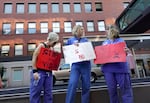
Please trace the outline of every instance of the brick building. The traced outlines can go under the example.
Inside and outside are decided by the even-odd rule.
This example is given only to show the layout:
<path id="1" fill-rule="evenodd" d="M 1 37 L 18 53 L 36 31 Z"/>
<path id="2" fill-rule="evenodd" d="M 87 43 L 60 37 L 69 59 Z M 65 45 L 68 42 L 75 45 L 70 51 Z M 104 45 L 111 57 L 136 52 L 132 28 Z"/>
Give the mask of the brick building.
<path id="1" fill-rule="evenodd" d="M 60 44 L 56 45 L 56 49 L 59 49 L 61 44 L 68 38 L 72 35 L 71 33 L 72 27 L 76 24 L 82 25 L 85 29 L 85 36 L 94 43 L 97 39 L 101 41 L 105 39 L 105 29 L 106 25 L 114 23 L 115 20 L 129 3 L 132 0 L 1 0 L 0 7 L 0 48 L 1 52 L 0 59 L 1 64 L 7 68 L 6 72 L 6 76 L 8 79 L 10 87 L 19 86 L 27 86 L 29 83 L 29 72 L 32 67 L 31 64 L 31 57 L 34 50 L 38 44 L 46 39 L 48 32 L 57 32 L 60 36 Z"/>
<path id="2" fill-rule="evenodd" d="M 9 46 L 9 53 L 8 53 L 4 55 L 9 55 L 9 57 L 20 56 L 26 56 L 30 55 L 30 51 L 32 51 L 28 49 L 35 49 L 30 47 L 35 47 L 34 44 L 37 45 L 37 44 L 45 39 L 47 35 L 47 33 L 52 31 L 56 32 L 61 36 L 60 41 L 62 42 L 64 37 L 71 36 L 71 31 L 72 27 L 76 24 L 80 24 L 84 26 L 86 32 L 86 36 L 90 36 L 103 35 L 105 34 L 105 26 L 108 24 L 112 23 L 122 11 L 124 9 L 124 5 L 130 1 L 131 0 L 123 0 L 125 1 L 117 0 L 112 1 L 104 0 L 101 1 L 97 0 L 98 1 L 92 0 L 81 1 L 75 0 L 49 0 L 45 1 L 39 0 L 24 0 L 22 1 L 18 0 L 12 1 L 14 0 L 1 0 L 0 8 L 0 20 L 1 18 L 0 25 L 0 40 L 1 48 L 6 45 Z M 18 54 L 16 49 L 19 49 L 20 52 Z M 115 4 L 115 9 L 114 7 Z"/>

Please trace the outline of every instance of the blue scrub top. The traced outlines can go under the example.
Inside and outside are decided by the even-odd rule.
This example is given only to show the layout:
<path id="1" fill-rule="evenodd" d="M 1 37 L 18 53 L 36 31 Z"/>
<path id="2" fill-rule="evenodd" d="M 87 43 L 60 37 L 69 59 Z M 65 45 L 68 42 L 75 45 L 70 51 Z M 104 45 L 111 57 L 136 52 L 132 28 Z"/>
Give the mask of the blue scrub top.
<path id="1" fill-rule="evenodd" d="M 71 45 L 76 43 L 87 42 L 88 42 L 88 39 L 84 37 L 85 38 L 78 38 L 74 36 L 74 37 L 69 38 L 66 43 L 66 45 Z"/>
<path id="2" fill-rule="evenodd" d="M 69 38 L 66 43 L 66 45 L 71 45 L 77 43 L 89 42 L 88 41 L 88 39 L 84 37 L 80 38 L 78 38 L 74 36 L 74 37 Z M 90 61 L 83 61 L 81 62 L 74 63 L 72 64 L 76 64 L 79 65 L 77 64 L 82 65 L 90 65 Z"/>
<path id="3" fill-rule="evenodd" d="M 120 73 L 129 73 L 129 68 L 127 62 L 118 62 L 114 63 L 107 63 L 102 65 L 102 70 L 105 74 L 105 72 Z M 103 45 L 106 45 L 113 44 L 121 42 L 126 42 L 121 38 L 117 38 L 113 41 L 108 39 L 103 42 Z"/>

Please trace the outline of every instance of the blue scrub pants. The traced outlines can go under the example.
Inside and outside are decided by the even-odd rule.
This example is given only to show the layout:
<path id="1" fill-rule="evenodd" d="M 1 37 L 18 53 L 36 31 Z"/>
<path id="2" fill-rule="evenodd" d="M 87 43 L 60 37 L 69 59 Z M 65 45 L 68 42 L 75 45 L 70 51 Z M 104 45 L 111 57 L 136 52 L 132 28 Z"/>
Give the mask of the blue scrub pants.
<path id="1" fill-rule="evenodd" d="M 131 84 L 130 77 L 129 73 L 104 73 L 106 82 L 107 83 L 110 99 L 110 103 L 133 103 L 133 94 Z M 121 98 L 122 102 L 119 102 L 119 99 L 117 91 L 117 84 L 119 85 L 121 94 Z"/>
<path id="2" fill-rule="evenodd" d="M 76 95 L 76 91 L 78 84 L 79 79 L 81 76 L 82 88 L 82 103 L 89 103 L 90 87 L 90 83 L 91 69 L 91 65 L 74 65 L 73 63 L 71 70 L 70 78 L 68 86 L 68 89 L 66 97 L 66 103 L 74 103 L 75 95 Z"/>
<path id="3" fill-rule="evenodd" d="M 43 103 L 53 103 L 52 100 L 52 96 L 53 98 L 52 93 L 52 84 L 53 86 L 52 82 L 52 78 L 53 80 L 52 73 L 50 72 L 48 72 L 40 70 L 37 72 L 40 74 L 40 78 L 37 84 L 38 85 L 35 85 L 32 71 L 31 72 L 31 78 L 30 83 L 31 81 L 30 86 L 30 103 L 41 103 L 40 101 L 41 101 L 40 99 L 42 89 L 44 92 L 44 96 L 43 94 L 44 101 Z"/>

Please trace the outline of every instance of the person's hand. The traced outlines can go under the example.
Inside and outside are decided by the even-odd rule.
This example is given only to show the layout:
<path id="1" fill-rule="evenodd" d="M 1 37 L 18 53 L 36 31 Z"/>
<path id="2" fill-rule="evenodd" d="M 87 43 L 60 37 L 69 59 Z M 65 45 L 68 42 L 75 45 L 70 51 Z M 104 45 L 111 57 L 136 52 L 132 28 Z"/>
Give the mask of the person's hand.
<path id="1" fill-rule="evenodd" d="M 79 43 L 78 42 L 73 44 L 76 46 L 79 46 Z"/>
<path id="2" fill-rule="evenodd" d="M 73 44 L 76 46 L 79 46 L 79 41 L 77 40 L 75 41 L 74 42 Z"/>
<path id="3" fill-rule="evenodd" d="M 130 50 L 128 47 L 127 47 L 124 48 L 124 49 L 127 54 L 132 52 Z"/>
<path id="4" fill-rule="evenodd" d="M 33 73 L 33 76 L 35 80 L 38 80 L 39 78 L 39 74 L 40 73 L 37 72 Z"/>

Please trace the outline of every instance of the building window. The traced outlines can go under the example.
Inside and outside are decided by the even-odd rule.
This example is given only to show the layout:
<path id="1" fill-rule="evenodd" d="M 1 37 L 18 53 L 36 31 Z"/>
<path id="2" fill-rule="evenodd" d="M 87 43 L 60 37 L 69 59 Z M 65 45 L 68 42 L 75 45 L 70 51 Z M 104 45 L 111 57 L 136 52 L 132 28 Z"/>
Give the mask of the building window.
<path id="1" fill-rule="evenodd" d="M 13 81 L 22 81 L 23 79 L 23 69 L 19 69 L 18 67 L 14 69 L 13 72 Z"/>
<path id="2" fill-rule="evenodd" d="M 88 13 L 92 12 L 92 7 L 91 3 L 86 3 L 84 4 L 85 10 L 85 12 Z"/>
<path id="3" fill-rule="evenodd" d="M 129 4 L 131 2 L 123 2 L 123 7 L 126 8 Z"/>
<path id="4" fill-rule="evenodd" d="M 40 13 L 48 13 L 48 4 L 46 3 L 41 3 L 40 6 Z"/>
<path id="5" fill-rule="evenodd" d="M 68 3 L 63 3 L 63 12 L 66 13 L 70 13 L 70 4 Z"/>
<path id="6" fill-rule="evenodd" d="M 1 50 L 1 56 L 9 56 L 10 46 L 11 45 L 2 45 Z"/>
<path id="7" fill-rule="evenodd" d="M 15 56 L 23 55 L 23 45 L 18 44 L 16 45 L 15 46 Z"/>
<path id="8" fill-rule="evenodd" d="M 19 14 L 23 14 L 24 12 L 24 4 L 22 3 L 17 3 L 17 11 L 15 11 Z"/>
<path id="9" fill-rule="evenodd" d="M 94 30 L 94 25 L 93 21 L 88 21 L 87 24 L 87 31 L 89 32 L 93 32 Z"/>
<path id="10" fill-rule="evenodd" d="M 44 22 L 46 23 L 40 23 L 41 33 L 48 33 L 48 23 Z"/>
<path id="11" fill-rule="evenodd" d="M 36 44 L 28 44 L 28 55 L 32 55 L 34 51 L 36 48 Z"/>
<path id="12" fill-rule="evenodd" d="M 136 59 L 137 68 L 139 73 L 140 77 L 145 77 L 146 75 L 144 63 L 144 60 L 142 59 Z"/>
<path id="13" fill-rule="evenodd" d="M 79 3 L 75 3 L 74 6 L 74 12 L 77 13 L 81 13 L 81 4 Z"/>
<path id="14" fill-rule="evenodd" d="M 98 31 L 105 31 L 105 25 L 104 21 L 98 21 Z"/>
<path id="15" fill-rule="evenodd" d="M 11 14 L 12 12 L 12 3 L 5 3 L 4 6 L 4 13 L 7 14 Z"/>
<path id="16" fill-rule="evenodd" d="M 60 23 L 58 22 L 53 22 L 52 25 L 52 31 L 55 32 L 60 32 Z"/>
<path id="17" fill-rule="evenodd" d="M 51 8 L 52 6 L 51 10 L 52 8 L 52 13 L 59 13 L 59 4 L 57 3 L 52 3 L 52 4 Z"/>
<path id="18" fill-rule="evenodd" d="M 29 34 L 33 34 L 36 33 L 36 23 L 28 23 L 28 32 Z"/>
<path id="19" fill-rule="evenodd" d="M 2 30 L 3 34 L 5 34 L 6 35 L 11 33 L 11 24 L 9 23 L 4 23 L 3 26 L 3 32 Z"/>
<path id="20" fill-rule="evenodd" d="M 29 3 L 28 6 L 28 12 L 31 13 L 36 13 L 36 3 Z"/>
<path id="21" fill-rule="evenodd" d="M 16 34 L 23 34 L 24 32 L 24 24 L 22 23 L 16 23 Z"/>
<path id="22" fill-rule="evenodd" d="M 81 21 L 77 21 L 76 20 L 75 25 L 79 25 L 83 26 L 83 22 Z"/>
<path id="23" fill-rule="evenodd" d="M 95 3 L 97 13 L 98 12 L 103 10 L 102 7 L 102 3 Z"/>
<path id="24" fill-rule="evenodd" d="M 71 22 L 64 22 L 64 32 L 71 32 L 72 30 L 71 26 Z"/>

